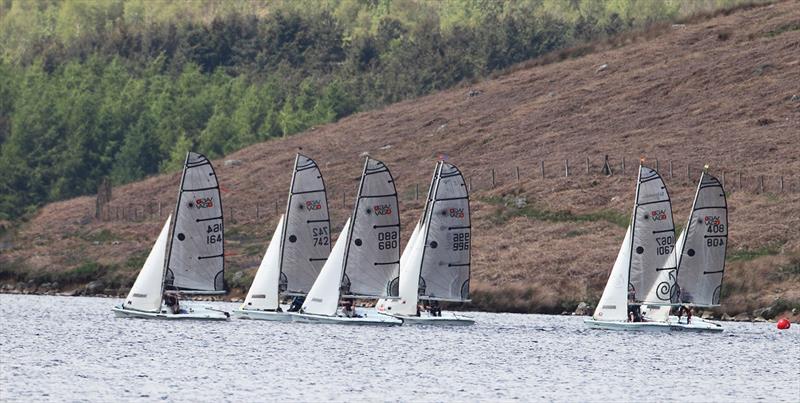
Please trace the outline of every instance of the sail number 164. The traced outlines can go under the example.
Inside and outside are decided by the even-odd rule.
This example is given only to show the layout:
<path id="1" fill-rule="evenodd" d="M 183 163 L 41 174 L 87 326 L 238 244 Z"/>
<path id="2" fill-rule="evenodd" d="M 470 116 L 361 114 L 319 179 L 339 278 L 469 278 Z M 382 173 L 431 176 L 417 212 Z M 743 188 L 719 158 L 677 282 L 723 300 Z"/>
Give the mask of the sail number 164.
<path id="1" fill-rule="evenodd" d="M 219 223 L 212 225 L 208 225 L 206 242 L 208 244 L 223 243 L 222 232 L 222 225 Z"/>

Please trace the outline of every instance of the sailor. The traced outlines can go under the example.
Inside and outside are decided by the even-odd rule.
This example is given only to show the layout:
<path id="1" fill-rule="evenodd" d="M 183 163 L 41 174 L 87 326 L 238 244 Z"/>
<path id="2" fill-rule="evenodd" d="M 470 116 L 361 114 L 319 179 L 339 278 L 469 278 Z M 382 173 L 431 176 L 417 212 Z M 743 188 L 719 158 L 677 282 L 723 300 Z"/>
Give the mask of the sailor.
<path id="1" fill-rule="evenodd" d="M 303 296 L 295 296 L 292 301 L 292 302 L 288 311 L 291 312 L 299 312 L 302 307 L 305 297 Z"/>
<path id="2" fill-rule="evenodd" d="M 346 301 L 343 307 L 343 313 L 346 317 L 351 318 L 355 316 L 354 314 L 354 310 L 351 301 Z"/>
<path id="3" fill-rule="evenodd" d="M 169 309 L 172 314 L 176 314 L 180 313 L 180 308 L 178 298 L 173 294 L 165 291 L 164 298 L 165 304 Z"/>
<path id="4" fill-rule="evenodd" d="M 430 312 L 431 310 L 431 316 L 437 317 L 441 316 L 441 308 L 439 303 L 436 299 L 431 302 L 431 307 Z"/>

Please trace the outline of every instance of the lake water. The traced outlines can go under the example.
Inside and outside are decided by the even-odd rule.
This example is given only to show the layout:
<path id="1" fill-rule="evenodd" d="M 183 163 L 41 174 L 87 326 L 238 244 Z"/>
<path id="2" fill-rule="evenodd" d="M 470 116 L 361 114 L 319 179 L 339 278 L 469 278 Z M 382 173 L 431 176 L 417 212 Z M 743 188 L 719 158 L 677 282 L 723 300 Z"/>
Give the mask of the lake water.
<path id="1" fill-rule="evenodd" d="M 110 309 L 117 299 L 0 295 L 0 400 L 7 401 L 252 401 L 581 401 L 800 401 L 800 325 L 779 332 L 773 324 L 725 323 L 726 332 L 715 335 L 679 333 L 659 334 L 614 332 L 585 329 L 581 318 L 538 315 L 468 313 L 477 320 L 476 326 L 459 328 L 413 327 L 374 328 L 235 320 L 228 322 L 172 322 L 115 318 Z M 212 303 L 217 307 L 232 309 L 235 303 Z"/>

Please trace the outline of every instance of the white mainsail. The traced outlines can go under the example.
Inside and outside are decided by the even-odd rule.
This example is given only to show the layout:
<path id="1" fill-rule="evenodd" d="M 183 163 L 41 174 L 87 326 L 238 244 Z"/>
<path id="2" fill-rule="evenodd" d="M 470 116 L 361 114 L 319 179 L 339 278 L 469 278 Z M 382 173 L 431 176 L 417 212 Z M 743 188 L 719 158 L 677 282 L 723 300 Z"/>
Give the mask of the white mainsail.
<path id="1" fill-rule="evenodd" d="M 284 221 L 284 216 L 282 215 L 274 232 L 248 293 L 242 306 L 243 309 L 248 309 L 272 311 L 276 310 L 279 306 L 279 295 L 278 291 L 280 275 L 280 244 L 283 237 Z"/>
<path id="2" fill-rule="evenodd" d="M 425 215 L 424 231 L 421 235 L 424 247 L 421 265 L 421 285 L 424 290 L 419 299 L 464 302 L 469 300 L 471 232 L 469 200 L 469 196 L 465 181 L 457 167 L 444 161 L 438 161 L 434 181 L 430 192 Z"/>
<path id="3" fill-rule="evenodd" d="M 678 278 L 680 302 L 694 305 L 707 306 L 718 305 L 724 270 L 728 231 L 727 201 L 724 190 L 718 179 L 704 171 L 700 179 L 687 225 L 677 245 Z"/>
<path id="4" fill-rule="evenodd" d="M 653 169 L 640 165 L 634 211 L 632 219 L 629 276 L 630 287 L 635 293 L 634 299 L 639 302 L 655 304 L 669 303 L 677 295 L 676 279 L 677 265 L 675 261 L 675 236 L 671 204 L 668 192 L 660 175 Z"/>
<path id="5" fill-rule="evenodd" d="M 286 295 L 305 295 L 313 285 L 331 251 L 329 215 L 325 184 L 318 166 L 313 159 L 297 153 L 286 210 L 280 254 L 281 292 Z"/>
<path id="6" fill-rule="evenodd" d="M 320 273 L 306 297 L 301 310 L 302 313 L 330 316 L 335 316 L 338 307 L 340 295 L 340 286 L 343 275 L 344 267 L 344 256 L 349 233 L 351 220 L 348 218 L 333 248 Z"/>
<path id="7" fill-rule="evenodd" d="M 167 219 L 137 278 L 126 299 L 124 308 L 150 312 L 160 312 L 162 301 L 162 284 L 163 280 L 165 259 L 171 221 L 171 214 Z"/>
<path id="8" fill-rule="evenodd" d="M 420 273 L 422 265 L 423 253 L 425 247 L 423 234 L 426 230 L 425 226 L 418 225 L 404 251 L 403 257 L 406 260 L 401 262 L 401 272 L 399 284 L 399 300 L 393 301 L 391 313 L 402 315 L 416 315 L 419 298 Z"/>
<path id="9" fill-rule="evenodd" d="M 601 298 L 594 312 L 593 316 L 594 320 L 628 321 L 628 268 L 630 260 L 631 242 L 631 226 L 629 226 L 618 254 Z"/>
<path id="10" fill-rule="evenodd" d="M 201 154 L 189 152 L 186 157 L 173 227 L 167 262 L 166 288 L 181 291 L 188 294 L 220 294 L 225 292 L 224 271 L 223 214 L 220 192 L 216 175 L 210 161 Z"/>
<path id="11" fill-rule="evenodd" d="M 352 226 L 346 246 L 344 261 L 343 293 L 346 298 L 383 298 L 389 296 L 394 281 L 399 277 L 400 253 L 399 243 L 400 239 L 400 224 L 398 198 L 393 178 L 389 170 L 383 162 L 367 157 L 362 174 L 357 198 L 352 217 Z"/>

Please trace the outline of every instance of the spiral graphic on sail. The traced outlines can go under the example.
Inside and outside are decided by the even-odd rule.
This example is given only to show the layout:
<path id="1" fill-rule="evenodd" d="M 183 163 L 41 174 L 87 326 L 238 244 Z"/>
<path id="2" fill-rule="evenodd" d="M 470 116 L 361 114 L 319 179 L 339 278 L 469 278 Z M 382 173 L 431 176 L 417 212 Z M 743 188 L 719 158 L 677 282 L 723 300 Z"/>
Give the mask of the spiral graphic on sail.
<path id="1" fill-rule="evenodd" d="M 675 274 L 675 270 L 669 270 L 669 279 L 658 284 L 656 290 L 656 294 L 657 298 L 663 301 L 675 301 L 678 294 L 679 289 L 677 285 Z"/>

